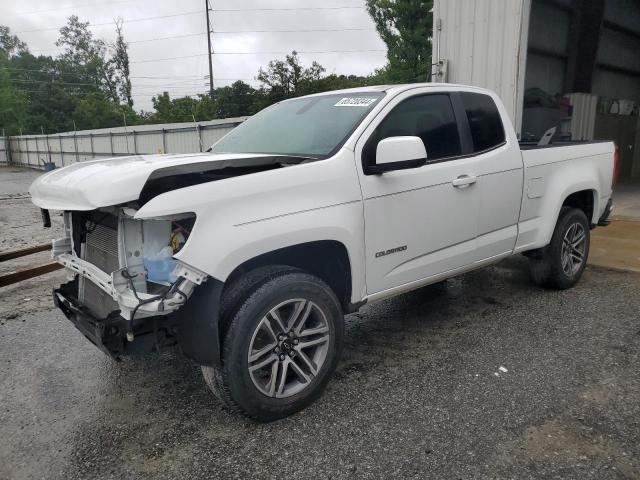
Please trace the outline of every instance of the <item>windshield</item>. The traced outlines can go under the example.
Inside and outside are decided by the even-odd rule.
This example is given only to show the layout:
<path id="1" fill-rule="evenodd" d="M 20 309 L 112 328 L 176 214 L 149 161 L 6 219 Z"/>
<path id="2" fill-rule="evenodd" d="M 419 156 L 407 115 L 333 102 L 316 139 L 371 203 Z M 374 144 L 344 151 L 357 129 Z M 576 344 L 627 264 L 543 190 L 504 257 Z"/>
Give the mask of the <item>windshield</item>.
<path id="1" fill-rule="evenodd" d="M 335 94 L 296 99 L 283 102 L 263 110 L 240 125 L 212 147 L 212 153 L 256 153 L 298 156 L 323 157 L 330 154 L 341 145 L 382 96 L 381 92 L 369 92 L 363 93 L 351 92 L 346 94 Z"/>

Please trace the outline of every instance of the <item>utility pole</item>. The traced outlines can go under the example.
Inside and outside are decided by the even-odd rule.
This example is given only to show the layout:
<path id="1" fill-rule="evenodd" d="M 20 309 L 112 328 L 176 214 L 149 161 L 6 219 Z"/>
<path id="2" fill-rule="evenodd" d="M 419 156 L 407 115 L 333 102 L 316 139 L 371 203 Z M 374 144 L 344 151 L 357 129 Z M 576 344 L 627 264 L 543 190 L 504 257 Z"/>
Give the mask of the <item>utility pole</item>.
<path id="1" fill-rule="evenodd" d="M 213 78 L 212 57 L 213 52 L 212 48 L 211 35 L 212 31 L 210 21 L 210 14 L 209 16 L 210 9 L 209 0 L 205 0 L 206 19 L 207 31 L 208 50 L 209 70 L 209 90 L 210 96 L 213 100 L 214 92 Z"/>

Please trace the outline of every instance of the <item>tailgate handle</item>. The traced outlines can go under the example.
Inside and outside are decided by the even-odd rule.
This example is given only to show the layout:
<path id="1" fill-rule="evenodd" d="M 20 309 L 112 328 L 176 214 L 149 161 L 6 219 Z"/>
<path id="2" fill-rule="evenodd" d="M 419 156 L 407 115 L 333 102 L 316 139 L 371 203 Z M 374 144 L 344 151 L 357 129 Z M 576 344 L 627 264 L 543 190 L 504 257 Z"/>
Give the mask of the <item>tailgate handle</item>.
<path id="1" fill-rule="evenodd" d="M 477 177 L 472 175 L 462 175 L 452 180 L 452 185 L 457 188 L 465 188 L 477 182 Z"/>

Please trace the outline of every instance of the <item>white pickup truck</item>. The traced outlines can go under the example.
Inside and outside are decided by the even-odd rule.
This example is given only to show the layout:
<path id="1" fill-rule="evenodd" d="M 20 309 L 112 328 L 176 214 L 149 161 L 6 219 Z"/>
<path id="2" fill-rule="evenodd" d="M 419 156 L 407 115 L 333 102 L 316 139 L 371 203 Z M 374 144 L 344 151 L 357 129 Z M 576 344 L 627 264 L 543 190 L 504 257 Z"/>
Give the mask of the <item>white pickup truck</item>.
<path id="1" fill-rule="evenodd" d="M 89 340 L 114 357 L 147 352 L 178 344 L 186 355 L 202 366 L 206 383 L 228 405 L 264 422 L 301 410 L 320 395 L 336 366 L 343 342 L 343 315 L 357 310 L 363 304 L 391 297 L 522 253 L 529 257 L 533 282 L 560 290 L 574 285 L 583 273 L 589 250 L 590 229 L 607 223 L 617 162 L 613 142 L 521 147 L 500 99 L 489 90 L 448 84 L 412 84 L 336 91 L 287 100 L 267 108 L 233 130 L 205 153 L 185 155 L 143 155 L 77 163 L 41 176 L 30 188 L 33 202 L 43 209 L 63 210 L 66 237 L 53 241 L 53 257 L 69 270 L 69 282 L 54 290 L 54 302 Z"/>

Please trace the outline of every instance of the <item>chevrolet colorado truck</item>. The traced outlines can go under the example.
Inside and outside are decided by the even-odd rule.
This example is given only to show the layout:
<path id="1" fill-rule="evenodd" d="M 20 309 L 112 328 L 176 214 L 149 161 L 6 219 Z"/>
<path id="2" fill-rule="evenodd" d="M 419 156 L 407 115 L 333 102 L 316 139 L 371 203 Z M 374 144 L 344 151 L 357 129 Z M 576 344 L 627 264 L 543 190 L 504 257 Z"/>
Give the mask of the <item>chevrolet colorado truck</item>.
<path id="1" fill-rule="evenodd" d="M 608 223 L 617 166 L 614 143 L 604 142 L 521 146 L 499 97 L 481 88 L 446 84 L 414 84 L 401 86 L 379 86 L 330 92 L 287 100 L 271 106 L 241 124 L 203 154 L 141 155 L 80 162 L 40 176 L 29 189 L 34 203 L 41 208 L 63 211 L 65 236 L 53 241 L 52 256 L 69 271 L 68 282 L 53 291 L 55 304 L 93 344 L 116 358 L 179 345 L 184 354 L 201 366 L 206 383 L 228 406 L 261 421 L 271 421 L 302 409 L 320 396 L 337 364 L 343 342 L 343 316 L 370 302 L 375 302 L 497 262 L 510 255 L 523 254 L 529 258 L 533 283 L 561 290 L 578 282 L 586 266 L 591 228 Z"/>

